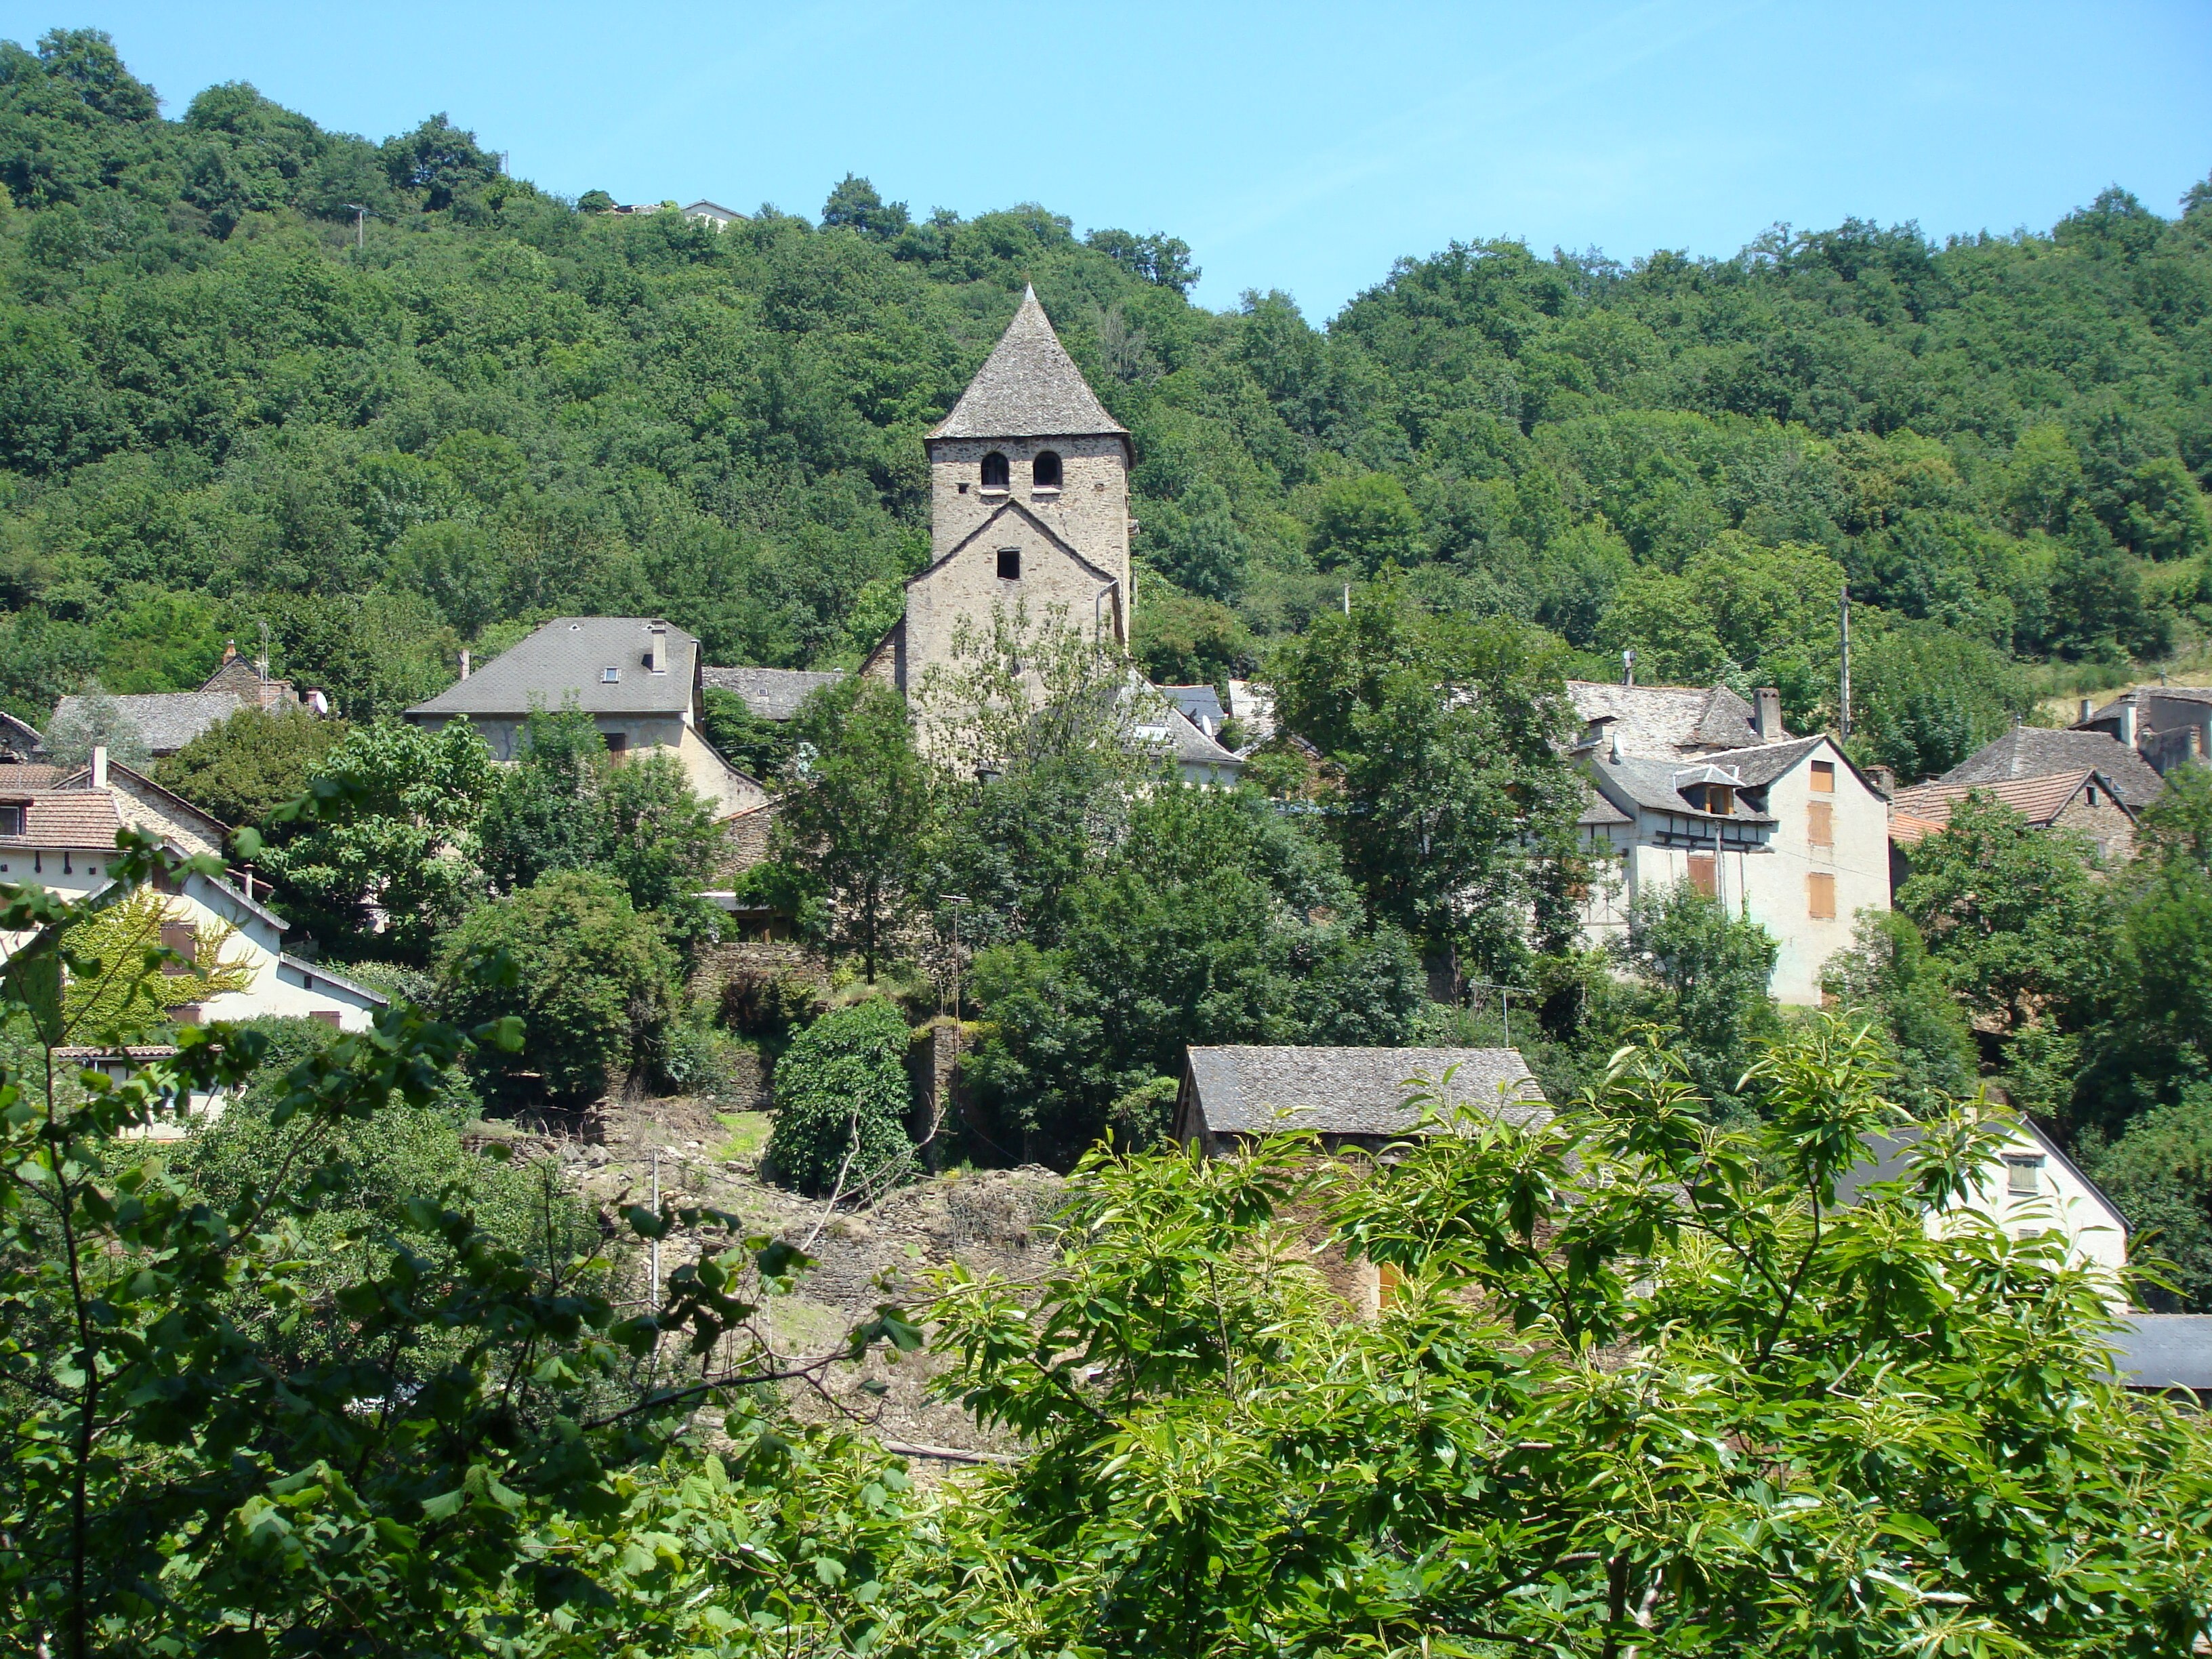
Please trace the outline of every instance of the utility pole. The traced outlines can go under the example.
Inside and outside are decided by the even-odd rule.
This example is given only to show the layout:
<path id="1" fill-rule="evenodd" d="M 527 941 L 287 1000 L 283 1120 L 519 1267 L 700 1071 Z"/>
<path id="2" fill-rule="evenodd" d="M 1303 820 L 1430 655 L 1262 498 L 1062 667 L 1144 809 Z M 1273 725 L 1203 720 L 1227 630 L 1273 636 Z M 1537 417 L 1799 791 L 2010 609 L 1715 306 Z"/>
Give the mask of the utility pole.
<path id="1" fill-rule="evenodd" d="M 650 1242 L 650 1307 L 657 1314 L 660 1299 L 661 1267 L 661 1249 L 659 1238 L 656 1236 Z M 659 1147 L 656 1145 L 653 1151 L 651 1191 L 652 1207 L 657 1221 L 660 1214 L 661 1204 L 659 1172 Z"/>
<path id="2" fill-rule="evenodd" d="M 1839 735 L 1842 741 L 1848 742 L 1851 734 L 1850 632 L 1850 605 L 1848 580 L 1841 587 L 1840 617 L 1840 690 Z"/>
<path id="3" fill-rule="evenodd" d="M 343 205 L 356 213 L 356 248 L 358 253 L 365 249 L 365 219 L 368 210 L 362 204 L 347 204 Z"/>
<path id="4" fill-rule="evenodd" d="M 259 623 L 260 650 L 257 665 L 263 692 L 263 703 L 266 704 L 266 690 L 270 678 L 269 627 L 264 619 Z"/>

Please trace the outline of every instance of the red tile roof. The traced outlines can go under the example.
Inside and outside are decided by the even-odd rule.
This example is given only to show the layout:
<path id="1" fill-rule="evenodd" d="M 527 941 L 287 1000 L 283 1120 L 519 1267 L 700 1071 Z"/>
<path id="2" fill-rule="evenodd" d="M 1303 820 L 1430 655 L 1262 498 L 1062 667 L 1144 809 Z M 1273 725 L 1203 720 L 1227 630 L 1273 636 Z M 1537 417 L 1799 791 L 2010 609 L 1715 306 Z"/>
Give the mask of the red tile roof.
<path id="1" fill-rule="evenodd" d="M 1899 790 L 1893 799 L 1890 839 L 1907 846 L 1946 827 L 1954 806 L 1972 793 L 1984 792 L 2020 811 L 2034 827 L 2047 827 L 2091 780 L 2102 780 L 2108 793 L 2112 785 L 2100 770 L 2087 769 L 2029 777 L 1972 783 L 1928 783 Z"/>
<path id="2" fill-rule="evenodd" d="M 16 836 L 0 836 L 0 848 L 113 851 L 116 834 L 124 825 L 111 793 L 88 789 L 12 791 L 0 785 L 0 804 L 25 806 L 24 833 Z"/>

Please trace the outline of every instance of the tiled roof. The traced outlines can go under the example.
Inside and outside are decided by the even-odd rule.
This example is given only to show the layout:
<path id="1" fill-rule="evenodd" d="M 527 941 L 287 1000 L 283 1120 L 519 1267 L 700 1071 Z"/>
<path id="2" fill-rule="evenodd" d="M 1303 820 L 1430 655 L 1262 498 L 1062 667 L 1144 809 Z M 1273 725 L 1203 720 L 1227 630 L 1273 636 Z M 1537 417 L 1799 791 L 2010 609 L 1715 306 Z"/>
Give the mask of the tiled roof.
<path id="1" fill-rule="evenodd" d="M 702 687 L 732 691 L 742 698 L 755 718 L 781 721 L 793 719 L 806 696 L 823 686 L 837 684 L 848 677 L 842 672 L 791 671 L 770 668 L 704 666 L 700 672 Z"/>
<path id="2" fill-rule="evenodd" d="M 1422 1112 L 1408 1101 L 1418 1091 L 1494 1113 L 1520 1124 L 1547 1120 L 1551 1112 L 1520 1054 L 1514 1049 L 1239 1047 L 1193 1047 L 1188 1050 L 1189 1076 L 1210 1133 L 1251 1133 L 1287 1128 L 1334 1133 L 1395 1135 L 1415 1131 Z"/>
<path id="3" fill-rule="evenodd" d="M 2134 750 L 2106 732 L 2015 726 L 1937 779 L 1938 783 L 1993 783 L 2011 779 L 2038 778 L 2095 769 L 2106 774 L 2122 800 L 2133 808 L 2148 805 L 2163 791 L 2163 779 Z"/>
<path id="4" fill-rule="evenodd" d="M 932 438 L 980 438 L 1127 434 L 1103 406 L 1060 342 L 1030 287 L 1001 339 L 946 417 L 927 435 Z"/>
<path id="5" fill-rule="evenodd" d="M 447 690 L 407 710 L 410 717 L 476 715 L 520 718 L 535 708 L 557 712 L 574 698 L 575 707 L 593 714 L 679 714 L 690 707 L 698 641 L 686 631 L 667 625 L 666 671 L 654 675 L 647 666 L 649 638 L 657 618 L 590 617 L 555 618 Z M 604 676 L 611 668 L 619 676 L 611 683 Z"/>
<path id="6" fill-rule="evenodd" d="M 25 831 L 21 836 L 0 837 L 0 847 L 26 849 L 115 850 L 115 836 L 124 825 L 112 795 L 106 790 L 54 789 L 12 793 L 0 787 L 0 804 L 25 806 Z"/>
<path id="7" fill-rule="evenodd" d="M 61 787 L 71 774 L 82 774 L 84 769 L 38 763 L 0 763 L 0 793 L 13 791 L 33 790 Z"/>
<path id="8" fill-rule="evenodd" d="M 1893 799 L 1892 840 L 1908 845 L 1947 825 L 1956 805 L 1978 790 L 1990 795 L 2021 813 L 2034 827 L 2047 827 L 2088 782 L 2099 780 L 2124 806 L 2125 798 L 2101 770 L 2084 769 L 2042 776 L 1961 784 L 1929 783 L 1899 790 Z"/>
<path id="9" fill-rule="evenodd" d="M 1615 684 L 1569 680 L 1565 683 L 1575 712 L 1585 723 L 1604 717 L 1613 721 L 1608 732 L 1625 755 L 1656 759 L 1705 749 L 1735 750 L 1759 742 L 1753 708 L 1728 687 L 1626 686 Z"/>
<path id="10" fill-rule="evenodd" d="M 119 695 L 112 699 L 124 717 L 137 727 L 149 750 L 158 756 L 178 751 L 203 732 L 221 723 L 243 706 L 238 697 L 228 692 L 192 692 Z M 67 695 L 58 702 L 49 729 L 74 714 L 84 699 Z"/>

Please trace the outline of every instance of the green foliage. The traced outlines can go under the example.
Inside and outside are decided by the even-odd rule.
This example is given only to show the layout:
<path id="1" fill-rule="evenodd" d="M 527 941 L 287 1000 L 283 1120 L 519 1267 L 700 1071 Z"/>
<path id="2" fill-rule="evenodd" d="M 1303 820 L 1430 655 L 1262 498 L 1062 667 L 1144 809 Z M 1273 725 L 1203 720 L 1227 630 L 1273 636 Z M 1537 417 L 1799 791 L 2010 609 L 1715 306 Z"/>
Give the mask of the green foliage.
<path id="1" fill-rule="evenodd" d="M 1887 764 L 1908 784 L 1946 772 L 2033 711 L 2033 700 L 2022 672 L 2001 652 L 1984 642 L 1924 623 L 1888 629 L 1854 646 L 1852 750 L 1863 764 Z"/>
<path id="2" fill-rule="evenodd" d="M 498 1082 L 512 1090 L 526 1090 L 533 1080 L 556 1100 L 572 1103 L 603 1094 L 613 1079 L 653 1059 L 664 1026 L 676 1015 L 679 963 L 657 918 L 637 909 L 617 882 L 595 871 L 568 870 L 549 873 L 531 885 L 477 907 L 440 941 L 440 1003 L 455 1019 L 475 1023 L 519 1017 L 529 1038 L 526 1050 L 498 1061 Z"/>
<path id="3" fill-rule="evenodd" d="M 301 709 L 273 713 L 246 706 L 158 763 L 153 774 L 157 781 L 232 825 L 260 825 L 276 806 L 303 793 L 311 774 L 351 729 L 343 720 L 319 719 Z"/>
<path id="4" fill-rule="evenodd" d="M 462 720 L 434 731 L 387 720 L 352 730 L 312 769 L 302 802 L 272 814 L 276 838 L 263 855 L 264 867 L 283 885 L 289 916 L 326 949 L 341 955 L 391 958 L 417 966 L 428 962 L 437 933 L 457 922 L 482 890 L 474 864 L 476 824 L 494 785 L 495 763 L 483 740 Z"/>
<path id="5" fill-rule="evenodd" d="M 825 943 L 832 955 L 857 954 L 871 982 L 891 947 L 912 903 L 915 866 L 932 817 L 929 774 L 916 748 L 905 697 L 882 682 L 856 675 L 811 693 L 793 725 L 803 762 L 794 766 L 778 808 L 770 844 L 771 856 L 793 872 L 804 889 L 824 900 Z"/>
<path id="6" fill-rule="evenodd" d="M 1898 1073 L 1893 1087 L 1898 1099 L 1917 1115 L 1931 1109 L 1940 1097 L 1965 1096 L 1972 1090 L 1977 1060 L 1972 1029 L 1944 975 L 1929 957 L 1917 929 L 1909 917 L 1896 912 L 1868 910 L 1857 918 L 1853 945 L 1823 966 L 1822 991 L 1855 1017 L 1870 1017 L 1889 1042 Z"/>
<path id="7" fill-rule="evenodd" d="M 2084 1169 L 2128 1218 L 2133 1230 L 2130 1251 L 2166 1261 L 2170 1285 L 2146 1285 L 2142 1293 L 2146 1305 L 2160 1311 L 2212 1312 L 2212 1088 L 2198 1082 L 2172 1103 L 2155 1105 L 2127 1122 L 2116 1140 L 2108 1142 L 2094 1130 L 2085 1135 L 2077 1152 Z"/>
<path id="8" fill-rule="evenodd" d="M 779 781 L 793 758 L 796 740 L 791 722 L 763 720 L 754 715 L 738 694 L 715 687 L 707 687 L 702 694 L 702 730 L 708 741 L 732 764 L 757 781 L 771 786 Z"/>
<path id="9" fill-rule="evenodd" d="M 1282 647 L 1272 666 L 1279 720 L 1319 748 L 1328 764 L 1326 821 L 1375 912 L 1437 948 L 1463 953 L 1485 978 L 1520 984 L 1530 949 L 1561 949 L 1576 925 L 1570 894 L 1577 872 L 1574 825 L 1585 788 L 1559 753 L 1569 716 L 1559 653 L 1534 630 L 1500 617 L 1474 623 L 1420 611 L 1395 585 L 1382 582 L 1355 596 L 1348 615 L 1322 615 L 1301 638 Z"/>
<path id="10" fill-rule="evenodd" d="M 1767 989 L 1778 956 L 1778 943 L 1764 928 L 1685 883 L 1640 891 L 1631 905 L 1629 926 L 1617 949 L 1618 961 L 1641 981 L 1641 994 L 1631 1000 L 1631 1017 L 1666 1029 L 1681 1064 L 1705 1098 L 1726 1105 L 1737 1103 L 1745 1061 L 1757 1042 L 1773 1034 L 1776 1016 Z"/>
<path id="11" fill-rule="evenodd" d="M 2062 1237 L 2018 1238 L 1968 1214 L 1929 1225 L 1996 1153 L 1996 1125 L 1961 1109 L 1928 1123 L 1903 1176 L 1837 1207 L 1834 1183 L 1898 1118 L 1877 1042 L 1826 1019 L 1758 1060 L 1770 1121 L 1722 1133 L 1664 1050 L 1625 1049 L 1588 1097 L 1526 1127 L 1482 1118 L 1352 1170 L 1294 1136 L 1246 1158 L 1091 1156 L 1071 1189 L 1064 1255 L 1041 1287 L 945 1272 L 933 1309 L 955 1397 L 1030 1449 L 1018 1464 L 976 1476 L 919 1563 L 914 1601 L 942 1652 L 988 1648 L 1018 1630 L 1028 1650 L 1134 1654 L 1340 1653 L 1348 1636 L 1376 1652 L 1823 1656 L 1847 1652 L 2039 1654 L 2182 1651 L 2200 1629 L 2209 1443 L 2196 1413 L 2128 1398 L 2106 1378 L 2107 1284 L 2068 1263 Z M 1396 1283 L 1378 1317 L 1351 1320 L 1313 1257 L 1317 1233 Z"/>
<path id="12" fill-rule="evenodd" d="M 910 1104 L 906 1060 L 911 1035 L 902 1014 L 887 1000 L 872 999 L 828 1012 L 797 1036 L 775 1064 L 774 1126 L 763 1162 L 774 1178 L 813 1197 L 832 1193 L 878 1194 L 912 1176 L 915 1149 L 903 1124 Z"/>
<path id="13" fill-rule="evenodd" d="M 106 748 L 110 759 L 134 768 L 148 768 L 152 761 L 143 734 L 118 702 L 96 682 L 87 681 L 79 693 L 78 701 L 66 712 L 54 719 L 45 733 L 47 757 L 53 764 L 74 768 L 88 764 L 95 747 Z"/>
<path id="14" fill-rule="evenodd" d="M 591 716 L 572 708 L 557 712 L 532 711 L 517 748 L 514 763 L 499 771 L 477 826 L 481 866 L 498 891 L 513 892 L 553 872 L 592 868 L 605 857 L 610 836 L 603 793 L 607 757 L 605 745 Z"/>

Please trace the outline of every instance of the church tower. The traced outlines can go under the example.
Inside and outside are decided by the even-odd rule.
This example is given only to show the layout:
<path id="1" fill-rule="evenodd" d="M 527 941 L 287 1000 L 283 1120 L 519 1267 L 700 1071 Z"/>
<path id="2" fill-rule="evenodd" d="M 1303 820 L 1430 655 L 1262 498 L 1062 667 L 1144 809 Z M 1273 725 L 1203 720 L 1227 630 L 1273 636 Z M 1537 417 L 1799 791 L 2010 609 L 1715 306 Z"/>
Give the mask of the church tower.
<path id="1" fill-rule="evenodd" d="M 1132 459 L 1129 434 L 1103 407 L 1064 349 L 1031 288 L 1000 342 L 950 413 L 925 439 L 931 474 L 932 563 L 907 584 L 906 615 L 865 668 L 913 692 L 930 665 L 951 661 L 953 635 L 963 619 L 987 629 L 994 609 L 1024 610 L 1034 623 L 1054 615 L 1125 651 L 1130 637 L 1131 592 L 1128 478 Z"/>

